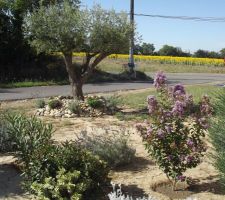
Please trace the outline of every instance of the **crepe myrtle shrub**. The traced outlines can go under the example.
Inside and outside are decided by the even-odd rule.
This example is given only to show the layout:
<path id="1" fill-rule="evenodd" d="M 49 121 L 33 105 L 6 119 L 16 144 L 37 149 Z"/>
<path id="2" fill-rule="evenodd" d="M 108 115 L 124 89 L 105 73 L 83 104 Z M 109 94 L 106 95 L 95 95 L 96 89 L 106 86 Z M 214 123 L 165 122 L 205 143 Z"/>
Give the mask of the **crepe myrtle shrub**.
<path id="1" fill-rule="evenodd" d="M 209 126 L 208 122 L 209 118 L 212 114 L 212 107 L 208 96 L 203 96 L 199 103 L 194 103 L 192 95 L 187 94 L 183 85 L 178 84 L 173 87 L 168 87 L 166 83 L 166 77 L 163 72 L 158 72 L 154 80 L 154 85 L 157 92 L 157 96 L 148 96 L 147 99 L 149 114 L 149 120 L 142 124 L 137 124 L 137 128 L 142 136 L 145 146 L 149 154 L 156 162 L 166 175 L 172 185 L 174 191 L 176 188 L 177 181 L 185 181 L 188 179 L 182 174 L 189 168 L 194 168 L 201 162 L 201 158 L 206 150 L 206 146 L 203 140 L 205 136 L 205 133 Z"/>
<path id="2" fill-rule="evenodd" d="M 96 67 L 103 59 L 113 53 L 119 53 L 125 50 L 129 47 L 129 38 L 132 28 L 129 22 L 128 15 L 125 13 L 116 13 L 115 10 L 105 10 L 97 5 L 90 9 L 81 9 L 68 3 L 66 0 L 64 0 L 64 3 L 60 4 L 52 4 L 47 7 L 42 6 L 35 11 L 27 15 L 24 21 L 24 32 L 29 41 L 30 45 L 36 49 L 38 53 L 44 52 L 49 53 L 62 52 L 64 58 L 66 69 L 68 73 L 70 83 L 72 87 L 72 95 L 80 100 L 84 100 L 84 97 L 82 87 L 83 85 Z M 84 52 L 85 55 L 81 64 L 78 60 L 73 63 L 73 52 Z"/>

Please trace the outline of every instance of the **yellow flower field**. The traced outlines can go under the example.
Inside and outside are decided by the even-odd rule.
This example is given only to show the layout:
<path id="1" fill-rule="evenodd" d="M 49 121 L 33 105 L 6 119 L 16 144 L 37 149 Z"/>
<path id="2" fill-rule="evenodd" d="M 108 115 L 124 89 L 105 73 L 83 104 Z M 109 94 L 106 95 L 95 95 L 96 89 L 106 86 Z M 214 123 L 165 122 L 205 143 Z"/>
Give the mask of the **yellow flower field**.
<path id="1" fill-rule="evenodd" d="M 194 65 L 198 65 L 217 66 L 224 66 L 225 64 L 223 59 L 205 58 L 201 58 L 185 57 L 181 57 L 163 56 L 149 56 L 139 55 L 135 55 L 135 60 L 136 62 L 141 61 L 148 61 L 163 64 L 175 64 Z M 129 57 L 129 55 L 123 54 L 113 54 L 108 57 L 108 58 L 115 59 L 126 59 L 126 61 Z M 86 54 L 82 53 L 75 53 L 73 55 L 78 57 L 82 57 Z"/>

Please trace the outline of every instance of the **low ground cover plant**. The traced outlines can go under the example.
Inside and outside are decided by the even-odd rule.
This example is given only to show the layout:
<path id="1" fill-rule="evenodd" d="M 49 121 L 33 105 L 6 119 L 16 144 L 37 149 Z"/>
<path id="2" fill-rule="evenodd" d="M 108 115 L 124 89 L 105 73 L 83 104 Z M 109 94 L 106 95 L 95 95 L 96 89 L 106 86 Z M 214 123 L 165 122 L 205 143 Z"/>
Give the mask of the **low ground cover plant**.
<path id="1" fill-rule="evenodd" d="M 103 129 L 105 130 L 101 133 L 96 135 L 97 134 L 87 134 L 87 131 L 82 131 L 78 136 L 77 143 L 94 154 L 95 155 L 99 156 L 102 160 L 106 161 L 111 168 L 121 166 L 123 166 L 130 163 L 134 160 L 136 151 L 128 144 L 129 138 L 130 135 L 123 129 L 119 130 L 115 130 Z"/>
<path id="2" fill-rule="evenodd" d="M 91 96 L 87 97 L 87 104 L 91 107 L 97 109 L 104 109 L 105 105 L 105 99 L 103 97 L 95 96 Z"/>
<path id="3" fill-rule="evenodd" d="M 84 101 L 81 101 L 69 96 L 61 96 L 50 99 L 46 106 L 43 101 L 38 104 L 38 109 L 37 109 L 36 115 L 42 116 L 63 117 L 71 118 L 76 117 L 81 117 L 79 116 L 86 117 L 86 116 L 93 117 L 97 117 L 106 114 L 112 115 L 116 113 L 119 109 L 119 105 L 121 104 L 121 100 L 119 96 L 113 95 L 111 95 L 106 97 L 100 96 L 87 96 Z"/>
<path id="4" fill-rule="evenodd" d="M 62 102 L 61 101 L 57 99 L 52 99 L 54 100 L 50 100 L 48 103 L 48 107 L 49 105 L 50 109 L 57 109 L 58 107 L 58 109 L 62 107 Z"/>
<path id="5" fill-rule="evenodd" d="M 225 114 L 225 106 L 224 101 L 225 103 L 225 90 L 223 89 L 220 93 L 215 96 L 217 96 L 216 101 L 214 106 L 215 110 L 215 118 L 212 119 L 211 123 L 212 125 L 209 131 L 209 134 L 213 148 L 212 158 L 215 168 L 219 171 L 220 175 L 220 180 L 223 187 L 225 188 Z"/>
<path id="6" fill-rule="evenodd" d="M 73 114 L 77 114 L 79 117 L 82 111 L 81 110 L 80 102 L 77 100 L 73 100 L 75 101 L 70 102 L 68 106 L 68 108 Z"/>
<path id="7" fill-rule="evenodd" d="M 44 108 L 46 104 L 45 100 L 42 99 L 38 99 L 36 102 L 36 107 L 39 108 Z"/>
<path id="8" fill-rule="evenodd" d="M 147 101 L 148 102 L 149 118 L 145 123 L 136 125 L 138 130 L 139 130 L 144 142 L 146 148 L 149 154 L 156 162 L 166 175 L 172 184 L 175 191 L 176 185 L 178 181 L 185 181 L 188 179 L 182 174 L 189 168 L 194 168 L 201 162 L 201 158 L 206 150 L 206 146 L 203 140 L 205 136 L 205 131 L 208 129 L 209 125 L 208 121 L 212 114 L 212 107 L 208 96 L 203 96 L 199 103 L 194 103 L 192 96 L 187 94 L 184 87 L 179 84 L 169 88 L 166 83 L 166 77 L 161 71 L 155 76 L 154 85 L 157 91 L 157 96 L 148 96 Z"/>

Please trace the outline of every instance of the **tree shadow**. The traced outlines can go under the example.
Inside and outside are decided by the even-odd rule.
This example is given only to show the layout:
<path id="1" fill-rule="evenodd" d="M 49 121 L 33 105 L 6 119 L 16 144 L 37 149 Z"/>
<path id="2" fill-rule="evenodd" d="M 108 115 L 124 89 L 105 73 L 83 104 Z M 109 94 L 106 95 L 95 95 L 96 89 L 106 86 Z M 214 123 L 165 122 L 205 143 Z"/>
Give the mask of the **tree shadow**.
<path id="1" fill-rule="evenodd" d="M 120 166 L 115 168 L 114 171 L 119 172 L 130 171 L 134 172 L 138 172 L 142 170 L 147 169 L 149 165 L 155 165 L 155 163 L 154 162 L 143 157 L 135 157 L 132 163 L 128 164 L 129 165 Z"/>
<path id="2" fill-rule="evenodd" d="M 0 198 L 3 197 L 19 195 L 21 195 L 24 193 L 22 189 L 21 188 L 21 182 L 22 180 L 20 172 L 12 165 L 4 164 L 6 165 L 0 165 Z"/>

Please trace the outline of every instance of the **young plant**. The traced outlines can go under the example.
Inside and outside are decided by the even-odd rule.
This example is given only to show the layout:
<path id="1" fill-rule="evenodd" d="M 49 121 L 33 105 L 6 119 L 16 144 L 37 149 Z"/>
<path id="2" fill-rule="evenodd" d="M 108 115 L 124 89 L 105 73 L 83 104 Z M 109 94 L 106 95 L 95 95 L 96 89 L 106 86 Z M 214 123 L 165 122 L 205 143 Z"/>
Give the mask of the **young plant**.
<path id="1" fill-rule="evenodd" d="M 78 115 L 79 117 L 81 113 L 81 109 L 80 104 L 78 100 L 74 100 L 73 102 L 69 103 L 68 108 L 71 112 Z"/>
<path id="2" fill-rule="evenodd" d="M 156 162 L 166 175 L 171 182 L 175 191 L 176 187 L 176 183 L 179 181 L 185 181 L 187 178 L 182 174 L 189 168 L 194 168 L 201 162 L 201 158 L 206 150 L 206 147 L 203 141 L 205 135 L 205 131 L 209 128 L 208 120 L 212 113 L 212 107 L 209 99 L 207 96 L 203 96 L 201 101 L 197 104 L 194 103 L 192 96 L 187 94 L 184 87 L 179 84 L 169 88 L 166 84 L 166 77 L 161 71 L 155 76 L 154 85 L 157 91 L 157 96 L 148 96 L 147 100 L 148 102 L 149 116 L 149 120 L 142 124 L 138 124 L 137 127 L 141 134 L 147 150 L 149 154 Z"/>
<path id="3" fill-rule="evenodd" d="M 103 108 L 104 110 L 105 104 L 105 99 L 102 97 L 95 96 L 91 96 L 87 98 L 87 103 L 91 108 L 98 109 Z"/>
<path id="4" fill-rule="evenodd" d="M 118 109 L 119 104 L 121 104 L 121 98 L 120 100 L 119 96 L 113 95 L 106 97 L 105 102 L 106 100 L 106 106 L 107 112 L 109 112 L 111 114 L 115 114 Z"/>
<path id="5" fill-rule="evenodd" d="M 42 99 L 38 99 L 36 102 L 36 107 L 39 108 L 44 108 L 46 104 L 44 100 Z"/>
<path id="6" fill-rule="evenodd" d="M 62 107 L 62 102 L 61 101 L 57 99 L 52 99 L 54 100 L 50 100 L 48 103 L 48 107 L 49 105 L 50 109 L 58 109 Z"/>
<path id="7" fill-rule="evenodd" d="M 213 163 L 215 167 L 220 173 L 220 180 L 223 187 L 225 188 L 225 114 L 224 116 L 225 110 L 225 103 L 224 105 L 225 99 L 225 90 L 224 90 L 219 94 L 217 96 L 217 100 L 214 106 L 215 108 L 216 117 L 212 119 L 211 124 L 213 125 L 212 126 L 209 131 L 209 135 L 213 146 L 213 151 L 212 158 L 214 162 Z"/>

